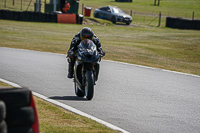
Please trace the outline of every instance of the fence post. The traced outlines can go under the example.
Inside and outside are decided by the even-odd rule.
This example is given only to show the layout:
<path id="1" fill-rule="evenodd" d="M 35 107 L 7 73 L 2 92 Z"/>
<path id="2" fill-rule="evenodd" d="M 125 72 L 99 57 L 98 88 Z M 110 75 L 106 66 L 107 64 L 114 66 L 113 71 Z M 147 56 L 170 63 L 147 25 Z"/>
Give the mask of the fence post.
<path id="1" fill-rule="evenodd" d="M 160 0 L 158 0 L 158 2 L 157 6 L 161 5 L 160 4 Z"/>
<path id="2" fill-rule="evenodd" d="M 194 20 L 194 12 L 193 10 L 192 20 Z"/>
<path id="3" fill-rule="evenodd" d="M 132 11 L 131 9 L 130 15 L 132 18 Z"/>
<path id="4" fill-rule="evenodd" d="M 56 10 L 57 5 L 56 4 L 56 0 L 53 0 L 53 9 L 54 13 L 57 9 Z M 39 11 L 40 13 L 41 0 L 39 0 Z"/>
<path id="5" fill-rule="evenodd" d="M 82 6 L 82 14 L 83 16 L 84 5 L 83 3 Z"/>
<path id="6" fill-rule="evenodd" d="M 157 0 L 154 1 L 154 6 L 156 6 L 156 2 Z"/>
<path id="7" fill-rule="evenodd" d="M 22 0 L 21 1 L 21 11 L 22 9 Z"/>
<path id="8" fill-rule="evenodd" d="M 5 1 L 4 8 L 6 8 L 6 0 Z"/>
<path id="9" fill-rule="evenodd" d="M 39 0 L 39 12 L 41 12 L 41 0 Z M 54 4 L 54 7 L 56 11 L 56 4 Z"/>
<path id="10" fill-rule="evenodd" d="M 159 27 L 161 23 L 161 11 L 159 14 L 159 22 L 157 27 Z"/>

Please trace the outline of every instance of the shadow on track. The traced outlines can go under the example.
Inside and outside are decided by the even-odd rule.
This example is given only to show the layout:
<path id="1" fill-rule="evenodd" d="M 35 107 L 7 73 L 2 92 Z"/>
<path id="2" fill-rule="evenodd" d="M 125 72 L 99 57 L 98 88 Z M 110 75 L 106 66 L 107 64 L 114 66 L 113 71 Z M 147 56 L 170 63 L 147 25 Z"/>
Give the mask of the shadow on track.
<path id="1" fill-rule="evenodd" d="M 64 100 L 77 101 L 89 101 L 86 99 L 81 97 L 73 96 L 52 96 L 48 98 L 52 99 L 57 100 Z"/>

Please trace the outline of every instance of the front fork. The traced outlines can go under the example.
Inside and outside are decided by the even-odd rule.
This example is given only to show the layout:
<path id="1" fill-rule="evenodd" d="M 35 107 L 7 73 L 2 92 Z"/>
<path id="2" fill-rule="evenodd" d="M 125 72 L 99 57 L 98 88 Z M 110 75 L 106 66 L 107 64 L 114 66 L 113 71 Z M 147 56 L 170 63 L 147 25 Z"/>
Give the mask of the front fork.
<path id="1" fill-rule="evenodd" d="M 85 83 L 85 78 L 86 80 L 85 76 L 85 72 L 84 65 L 83 63 L 82 70 L 82 87 L 84 88 L 82 88 L 84 91 Z"/>
<path id="2" fill-rule="evenodd" d="M 94 80 L 94 84 L 95 86 L 95 81 L 99 80 L 98 79 L 99 69 L 99 62 L 97 62 L 97 63 L 92 65 L 93 76 Z M 85 73 L 87 70 L 87 68 L 86 70 L 84 65 L 83 63 L 82 70 L 82 86 L 85 87 L 86 83 L 86 80 Z M 91 68 L 90 67 L 90 69 L 91 69 Z M 85 88 L 83 88 L 83 89 L 84 89 Z"/>

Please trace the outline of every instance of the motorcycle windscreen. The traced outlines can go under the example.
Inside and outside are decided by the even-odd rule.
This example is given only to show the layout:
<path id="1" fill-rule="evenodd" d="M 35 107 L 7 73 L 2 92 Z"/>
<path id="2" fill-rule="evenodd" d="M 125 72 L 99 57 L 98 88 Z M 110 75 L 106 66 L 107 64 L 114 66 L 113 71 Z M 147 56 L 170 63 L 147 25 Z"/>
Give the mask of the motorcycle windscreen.
<path id="1" fill-rule="evenodd" d="M 93 62 L 99 58 L 99 53 L 98 53 L 96 45 L 92 42 L 94 41 L 88 40 L 83 40 L 78 46 L 78 52 L 79 50 L 78 54 L 78 58 L 81 60 L 88 62 Z"/>

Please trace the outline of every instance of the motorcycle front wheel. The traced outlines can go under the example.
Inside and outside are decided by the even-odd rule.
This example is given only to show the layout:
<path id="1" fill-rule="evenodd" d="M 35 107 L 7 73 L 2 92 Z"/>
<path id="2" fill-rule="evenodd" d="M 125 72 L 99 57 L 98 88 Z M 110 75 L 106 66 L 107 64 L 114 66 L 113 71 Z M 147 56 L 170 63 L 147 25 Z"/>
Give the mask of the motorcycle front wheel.
<path id="1" fill-rule="evenodd" d="M 94 78 L 93 71 L 91 70 L 87 70 L 85 74 L 86 78 L 85 89 L 85 95 L 88 100 L 91 100 L 93 98 L 94 92 Z"/>
<path id="2" fill-rule="evenodd" d="M 75 90 L 75 94 L 79 97 L 84 97 L 84 92 L 81 91 L 78 87 L 76 82 L 74 82 Z"/>

